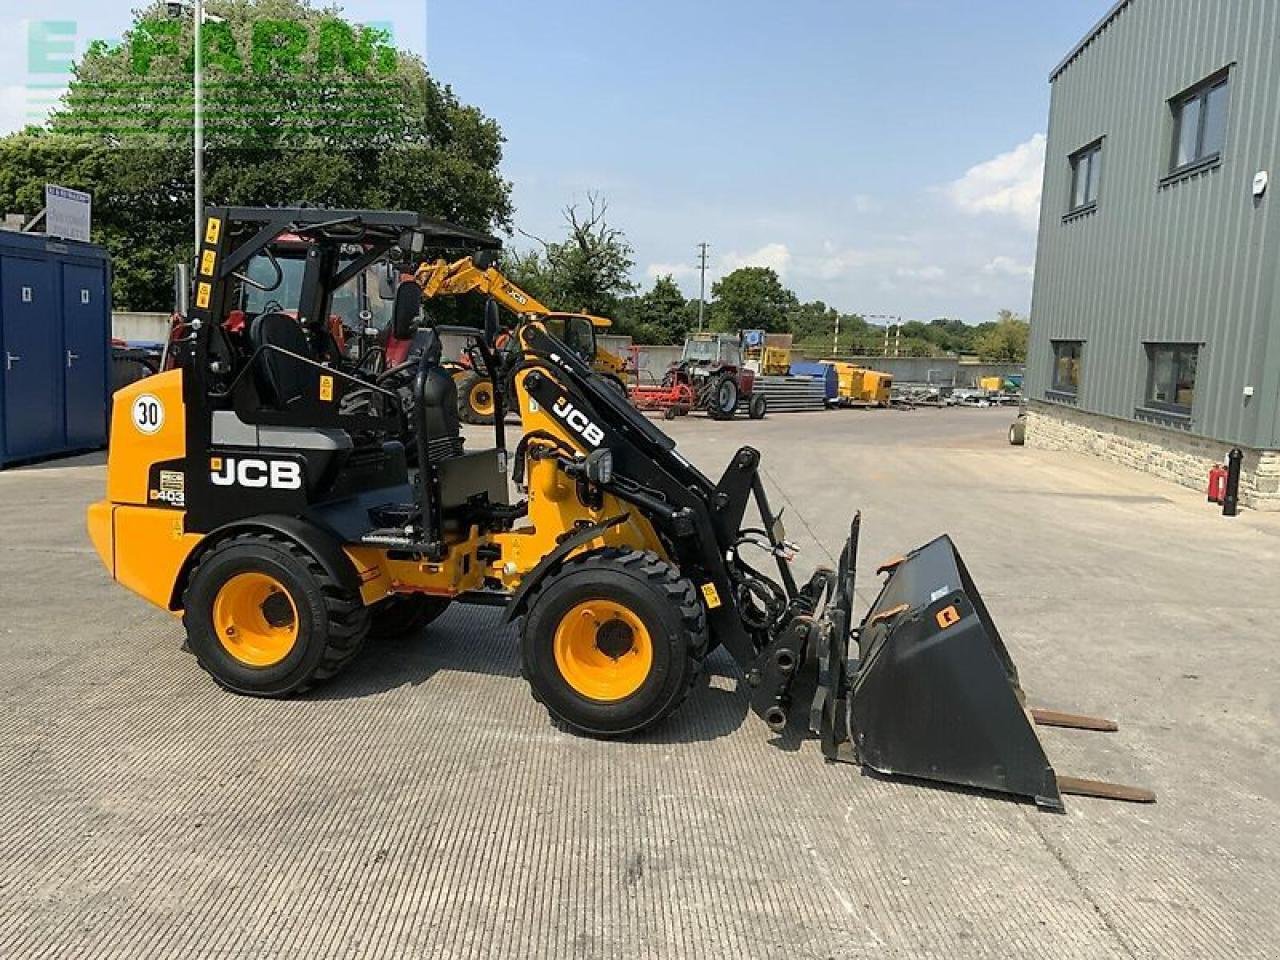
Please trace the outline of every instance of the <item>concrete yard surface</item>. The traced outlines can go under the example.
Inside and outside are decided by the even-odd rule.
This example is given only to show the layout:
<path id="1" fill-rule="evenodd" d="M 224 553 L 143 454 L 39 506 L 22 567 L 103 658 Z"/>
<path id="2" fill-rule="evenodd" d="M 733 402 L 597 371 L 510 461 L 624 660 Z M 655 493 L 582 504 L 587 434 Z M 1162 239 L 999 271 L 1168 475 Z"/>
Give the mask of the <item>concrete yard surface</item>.
<path id="1" fill-rule="evenodd" d="M 307 697 L 278 703 L 224 694 L 183 650 L 180 623 L 111 582 L 85 538 L 83 508 L 104 490 L 102 456 L 0 472 L 0 958 L 254 957 L 448 958 L 1275 957 L 1280 934 L 1280 785 L 1276 625 L 1280 620 L 1280 516 L 1220 517 L 1201 495 L 1089 459 L 1007 446 L 1008 409 L 774 415 L 762 422 L 715 423 L 698 416 L 668 424 L 684 452 L 714 477 L 742 443 L 762 450 L 767 485 L 800 548 L 799 571 L 834 562 L 855 507 L 864 510 L 859 613 L 873 595 L 876 563 L 950 531 L 1000 627 L 1033 703 L 1118 718 L 1119 734 L 1041 731 L 1058 772 L 1137 783 L 1160 794 L 1154 807 L 1069 797 L 1065 816 L 991 796 L 896 782 L 825 762 L 800 721 L 778 738 L 749 712 L 736 669 L 723 651 L 711 657 L 708 682 L 660 730 L 624 743 L 584 740 L 553 727 L 520 678 L 516 634 L 495 610 L 455 607 L 417 639 L 369 644 L 347 673 Z"/>

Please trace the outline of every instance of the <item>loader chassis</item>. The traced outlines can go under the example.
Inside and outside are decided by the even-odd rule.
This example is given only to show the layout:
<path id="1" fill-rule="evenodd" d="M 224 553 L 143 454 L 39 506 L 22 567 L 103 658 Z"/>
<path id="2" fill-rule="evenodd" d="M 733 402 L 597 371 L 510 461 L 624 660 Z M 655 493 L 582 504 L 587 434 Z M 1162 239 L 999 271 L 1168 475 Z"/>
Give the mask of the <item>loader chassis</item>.
<path id="1" fill-rule="evenodd" d="M 114 578 L 155 604 L 183 617 L 191 650 L 218 683 L 236 692 L 265 696 L 292 695 L 341 672 L 367 636 L 418 631 L 453 602 L 499 605 L 522 624 L 522 673 L 552 717 L 583 733 L 613 737 L 649 727 L 675 710 L 691 689 L 709 651 L 721 644 L 738 663 L 755 712 L 776 732 L 785 728 L 795 698 L 805 698 L 825 755 L 881 770 L 1014 794 L 1060 809 L 1062 793 L 1119 790 L 1057 778 L 1045 758 L 1023 699 L 1013 664 L 959 556 L 945 537 L 886 567 L 881 595 L 858 627 L 851 619 L 858 525 L 856 518 L 837 571 L 821 569 L 799 584 L 791 570 L 791 548 L 761 480 L 759 452 L 743 446 L 715 482 L 680 455 L 674 442 L 537 321 L 517 326 L 514 366 L 495 356 L 496 308 L 473 334 L 497 404 L 493 448 L 468 452 L 459 432 L 454 381 L 441 365 L 438 330 L 425 330 L 413 384 L 412 431 L 399 395 L 316 357 L 308 342 L 337 288 L 381 256 L 398 260 L 405 277 L 430 254 L 495 249 L 494 239 L 405 212 L 219 208 L 208 211 L 183 366 L 126 388 L 116 396 L 106 498 L 88 509 L 91 539 Z M 234 336 L 223 325 L 249 259 L 286 231 L 309 246 L 298 315 L 259 314 Z M 396 291 L 393 323 L 403 334 L 421 306 L 422 289 L 407 279 Z M 523 435 L 513 450 L 506 449 L 504 396 L 517 401 Z M 820 667 L 816 693 L 796 688 L 803 663 Z M 367 253 L 354 261 L 339 263 L 339 250 L 357 239 Z M 400 437 L 414 437 L 418 469 L 411 474 Z M 767 574 L 744 556 L 754 549 L 777 569 Z M 507 475 L 526 496 L 511 503 Z"/>

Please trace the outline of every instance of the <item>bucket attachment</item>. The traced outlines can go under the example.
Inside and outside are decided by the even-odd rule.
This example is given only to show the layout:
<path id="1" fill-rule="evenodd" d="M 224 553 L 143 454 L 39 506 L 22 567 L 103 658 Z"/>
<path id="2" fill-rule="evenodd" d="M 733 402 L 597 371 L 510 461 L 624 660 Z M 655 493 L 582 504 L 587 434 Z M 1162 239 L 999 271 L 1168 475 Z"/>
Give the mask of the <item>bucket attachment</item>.
<path id="1" fill-rule="evenodd" d="M 1115 730 L 1111 721 L 1054 711 L 1028 710 L 1013 662 L 964 564 L 949 537 L 943 536 L 880 569 L 889 576 L 858 630 L 848 631 L 859 520 L 855 519 L 824 621 L 814 637 L 819 668 L 819 685 L 811 713 L 811 725 L 829 759 L 859 763 L 886 775 L 924 779 L 1033 799 L 1038 806 L 1062 811 L 1064 792 L 1143 802 L 1155 800 L 1149 790 L 1056 776 L 1035 731 L 1036 723 L 1092 730 Z M 850 637 L 857 640 L 857 659 L 848 658 Z"/>

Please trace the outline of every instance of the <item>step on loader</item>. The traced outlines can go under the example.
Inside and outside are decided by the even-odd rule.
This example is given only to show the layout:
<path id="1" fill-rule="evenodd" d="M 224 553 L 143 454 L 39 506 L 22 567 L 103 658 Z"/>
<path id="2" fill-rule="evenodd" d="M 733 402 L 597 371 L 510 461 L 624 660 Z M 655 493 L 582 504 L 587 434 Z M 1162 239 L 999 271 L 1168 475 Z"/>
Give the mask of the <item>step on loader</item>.
<path id="1" fill-rule="evenodd" d="M 372 637 L 420 631 L 453 603 L 501 606 L 520 627 L 522 676 L 554 719 L 582 734 L 609 738 L 645 730 L 672 714 L 693 688 L 707 655 L 719 645 L 737 662 L 754 711 L 776 732 L 804 702 L 825 756 L 891 774 L 1010 794 L 1059 810 L 1068 791 L 1149 801 L 1146 791 L 1056 776 L 1037 738 L 1036 722 L 1107 729 L 1108 721 L 1028 710 L 1007 650 L 958 553 L 945 536 L 883 567 L 880 595 L 859 622 L 852 615 L 859 519 L 855 518 L 838 567 L 797 581 L 783 525 L 765 493 L 758 451 L 744 445 L 714 481 L 681 455 L 674 442 L 535 319 L 515 328 L 513 348 L 498 356 L 498 309 L 489 302 L 483 329 L 466 328 L 490 373 L 496 410 L 491 448 L 468 450 L 459 429 L 455 380 L 442 368 L 438 328 L 418 330 L 423 290 L 412 278 L 422 262 L 498 249 L 494 238 L 407 212 L 212 207 L 205 216 L 189 328 L 180 366 L 129 386 L 116 395 L 105 499 L 88 508 L 90 538 L 114 579 L 182 620 L 189 650 L 217 683 L 236 693 L 266 697 L 295 695 L 338 674 Z M 392 317 L 398 338 L 419 337 L 411 398 L 327 361 L 320 348 L 334 290 L 381 258 L 397 270 Z M 244 265 L 283 234 L 308 245 L 302 283 L 271 291 L 261 312 L 226 323 L 250 278 Z M 522 437 L 508 450 L 502 407 L 507 396 L 518 402 Z M 805 663 L 817 663 L 817 691 L 797 680 Z M 750 548 L 772 559 L 772 574 L 747 561 Z M 406 466 L 405 436 L 417 447 L 416 471 Z"/>

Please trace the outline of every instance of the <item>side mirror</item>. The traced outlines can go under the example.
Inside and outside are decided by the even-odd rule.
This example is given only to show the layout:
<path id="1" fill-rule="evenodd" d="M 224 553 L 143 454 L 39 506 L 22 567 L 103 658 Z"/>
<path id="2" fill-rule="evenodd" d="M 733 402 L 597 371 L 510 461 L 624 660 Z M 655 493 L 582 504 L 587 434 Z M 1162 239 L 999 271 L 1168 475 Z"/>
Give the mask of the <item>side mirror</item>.
<path id="1" fill-rule="evenodd" d="M 496 265 L 498 258 L 498 252 L 494 250 L 481 250 L 473 254 L 471 258 L 473 265 L 478 269 L 482 271 L 487 270 Z"/>
<path id="2" fill-rule="evenodd" d="M 485 343 L 491 348 L 495 345 L 499 335 L 501 327 L 498 304 L 492 297 L 486 301 L 484 315 L 484 335 Z"/>
<path id="3" fill-rule="evenodd" d="M 421 312 L 422 294 L 421 288 L 414 281 L 402 281 L 395 291 L 392 321 L 392 336 L 398 340 L 408 340 L 412 338 L 417 326 L 418 318 Z"/>

